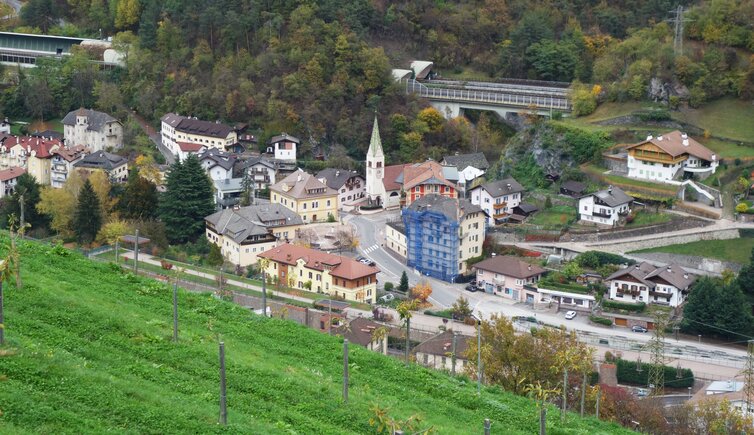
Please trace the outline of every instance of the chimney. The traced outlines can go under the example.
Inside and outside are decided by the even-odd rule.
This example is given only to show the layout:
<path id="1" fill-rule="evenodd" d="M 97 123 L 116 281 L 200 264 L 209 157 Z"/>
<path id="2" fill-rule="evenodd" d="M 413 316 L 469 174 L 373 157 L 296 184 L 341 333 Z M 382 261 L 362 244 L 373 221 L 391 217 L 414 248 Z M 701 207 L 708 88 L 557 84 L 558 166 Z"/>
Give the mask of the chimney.
<path id="1" fill-rule="evenodd" d="M 651 141 L 654 137 L 652 135 L 648 135 L 646 140 L 649 141 Z"/>
<path id="2" fill-rule="evenodd" d="M 689 145 L 689 140 L 687 139 L 683 139 L 682 142 L 683 146 L 688 147 Z"/>
<path id="3" fill-rule="evenodd" d="M 609 194 L 613 194 L 612 193 L 613 186 L 611 185 L 609 185 L 607 191 Z"/>
<path id="4" fill-rule="evenodd" d="M 657 137 L 658 142 L 659 141 L 662 141 L 663 140 L 663 136 L 661 135 Z"/>
<path id="5" fill-rule="evenodd" d="M 338 169 L 336 172 L 336 177 L 338 177 L 340 173 L 340 172 Z"/>
<path id="6" fill-rule="evenodd" d="M 494 257 L 496 256 L 496 253 L 492 252 L 494 253 L 491 253 L 491 256 Z"/>
<path id="7" fill-rule="evenodd" d="M 667 266 L 667 272 L 670 272 L 668 273 L 672 272 L 672 270 L 670 266 Z"/>
<path id="8" fill-rule="evenodd" d="M 531 265 L 529 265 L 528 268 L 529 271 L 533 270 L 532 269 Z"/>
<path id="9" fill-rule="evenodd" d="M 688 137 L 689 136 L 685 133 L 682 133 L 681 135 L 682 139 L 687 139 Z"/>
<path id="10" fill-rule="evenodd" d="M 230 179 L 226 178 L 224 181 L 224 184 L 229 185 L 229 183 Z"/>
<path id="11" fill-rule="evenodd" d="M 507 183 L 506 186 L 508 189 L 511 189 L 511 184 L 509 183 Z"/>
<path id="12" fill-rule="evenodd" d="M 712 154 L 711 159 L 712 161 L 716 161 L 716 155 L 714 154 Z"/>

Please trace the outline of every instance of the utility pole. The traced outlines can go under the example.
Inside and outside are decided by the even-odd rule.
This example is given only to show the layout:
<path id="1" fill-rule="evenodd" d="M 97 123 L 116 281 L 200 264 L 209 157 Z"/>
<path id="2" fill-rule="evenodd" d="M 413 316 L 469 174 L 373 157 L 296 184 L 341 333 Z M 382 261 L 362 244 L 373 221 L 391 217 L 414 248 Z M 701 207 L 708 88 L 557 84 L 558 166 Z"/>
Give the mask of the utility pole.
<path id="1" fill-rule="evenodd" d="M 4 331 L 5 327 L 4 322 L 4 306 L 3 304 L 4 300 L 2 281 L 0 281 L 0 346 L 4 345 Z"/>
<path id="2" fill-rule="evenodd" d="M 750 412 L 752 404 L 754 401 L 754 340 L 748 340 L 748 346 L 747 359 L 744 371 L 744 381 L 745 379 L 744 390 L 747 409 L 747 413 Z M 0 316 L 3 314 L 0 308 Z M 0 324 L 2 322 L 2 318 L 0 317 Z M 2 334 L 2 330 L 0 330 L 0 334 Z M 0 305 L 1 303 L 1 296 L 0 298 Z"/>
<path id="3" fill-rule="evenodd" d="M 491 431 L 491 423 L 489 419 L 485 419 L 484 422 L 484 434 L 486 435 L 490 435 Z"/>
<path id="4" fill-rule="evenodd" d="M 138 276 L 138 252 L 139 234 L 139 230 L 137 229 L 135 230 L 134 251 L 134 274 Z"/>
<path id="5" fill-rule="evenodd" d="M 482 371 L 481 350 L 481 320 L 477 318 L 478 341 L 478 365 L 477 376 L 478 374 L 477 390 L 478 394 L 481 394 Z"/>
<path id="6" fill-rule="evenodd" d="M 177 288 L 178 276 L 176 272 L 176 276 L 173 288 L 173 341 L 177 343 L 178 341 L 178 311 L 177 292 Z"/>
<path id="7" fill-rule="evenodd" d="M 343 397 L 344 403 L 348 403 L 349 376 L 348 355 L 348 339 L 344 339 L 344 345 L 343 352 L 344 364 L 343 387 Z"/>
<path id="8" fill-rule="evenodd" d="M 20 227 L 18 228 L 24 228 L 25 222 L 25 202 L 24 195 L 22 192 L 19 197 L 20 215 Z"/>
<path id="9" fill-rule="evenodd" d="M 406 317 L 406 334 L 405 355 L 405 362 L 407 366 L 409 363 L 410 345 L 410 315 Z"/>
<path id="10" fill-rule="evenodd" d="M 565 419 L 567 408 L 567 401 L 568 379 L 568 368 L 565 366 L 563 376 L 564 374 L 563 383 L 563 400 L 561 416 L 561 422 L 565 421 Z"/>
<path id="11" fill-rule="evenodd" d="M 227 423 L 226 393 L 225 353 L 224 342 L 219 342 L 219 352 L 220 374 L 220 422 L 224 427 Z"/>
<path id="12" fill-rule="evenodd" d="M 582 417 L 584 416 L 585 398 L 585 392 L 587 385 L 587 372 L 585 371 L 583 376 L 583 380 L 581 393 L 580 412 L 580 416 Z"/>
<path id="13" fill-rule="evenodd" d="M 266 274 L 264 270 L 262 272 L 262 313 L 263 317 L 267 317 L 267 313 L 266 286 Z"/>
<path id="14" fill-rule="evenodd" d="M 597 391 L 596 404 L 595 412 L 595 416 L 599 419 L 599 411 L 601 395 L 601 389 L 598 389 Z"/>
<path id="15" fill-rule="evenodd" d="M 452 342 L 451 367 L 451 375 L 455 377 L 456 371 L 456 348 L 457 336 L 455 330 L 453 331 Z"/>
<path id="16" fill-rule="evenodd" d="M 648 344 L 651 354 L 650 365 L 648 375 L 648 382 L 651 389 L 651 396 L 659 396 L 663 394 L 664 384 L 664 365 L 665 359 L 664 355 L 665 335 L 665 328 L 667 325 L 667 314 L 659 312 L 655 317 L 654 323 L 653 338 Z"/>
<path id="17" fill-rule="evenodd" d="M 116 239 L 115 244 L 115 263 L 118 264 L 119 262 L 119 239 Z"/>

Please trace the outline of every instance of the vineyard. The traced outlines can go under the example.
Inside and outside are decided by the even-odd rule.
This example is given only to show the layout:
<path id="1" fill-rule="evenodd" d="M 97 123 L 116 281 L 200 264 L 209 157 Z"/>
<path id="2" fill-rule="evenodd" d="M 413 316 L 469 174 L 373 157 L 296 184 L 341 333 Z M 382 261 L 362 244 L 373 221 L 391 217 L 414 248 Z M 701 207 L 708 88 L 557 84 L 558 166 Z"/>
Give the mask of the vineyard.
<path id="1" fill-rule="evenodd" d="M 481 433 L 484 418 L 491 418 L 493 433 L 536 433 L 538 426 L 537 409 L 533 401 L 488 387 L 477 397 L 475 382 L 464 377 L 455 378 L 413 365 L 407 369 L 400 361 L 359 348 L 352 348 L 349 356 L 351 384 L 348 404 L 341 400 L 342 340 L 278 319 L 263 319 L 240 307 L 205 294 L 180 293 L 180 342 L 172 343 L 172 291 L 164 283 L 132 276 L 111 264 L 96 263 L 61 248 L 32 243 L 21 245 L 23 289 L 5 284 L 6 345 L 0 348 L 0 433 L 361 433 L 378 433 L 370 419 L 400 424 L 419 416 L 418 429 L 434 428 L 437 433 Z M 571 415 L 562 424 L 556 408 L 548 412 L 548 427 L 556 433 L 582 434 L 619 433 L 625 430 L 613 424 Z M 228 428 L 218 425 L 218 340 L 225 341 L 228 391 Z"/>

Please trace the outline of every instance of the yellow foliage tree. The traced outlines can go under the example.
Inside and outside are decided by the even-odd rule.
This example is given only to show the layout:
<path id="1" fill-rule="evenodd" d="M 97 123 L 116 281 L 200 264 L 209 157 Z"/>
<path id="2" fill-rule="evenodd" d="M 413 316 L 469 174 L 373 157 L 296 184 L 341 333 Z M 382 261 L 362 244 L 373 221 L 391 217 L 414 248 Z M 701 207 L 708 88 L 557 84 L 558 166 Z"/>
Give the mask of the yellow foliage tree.
<path id="1" fill-rule="evenodd" d="M 424 122 L 428 127 L 430 131 L 435 132 L 440 130 L 444 122 L 444 119 L 442 115 L 438 110 L 433 107 L 429 107 L 420 111 L 417 117 L 419 120 Z"/>
<path id="2" fill-rule="evenodd" d="M 40 200 L 37 206 L 37 211 L 50 217 L 51 219 L 50 227 L 60 235 L 65 237 L 72 234 L 71 224 L 76 208 L 76 196 L 68 189 L 64 188 L 60 189 L 49 187 L 44 187 L 40 193 Z"/>
<path id="3" fill-rule="evenodd" d="M 432 289 L 430 284 L 426 281 L 422 281 L 415 286 L 411 289 L 411 294 L 413 298 L 418 300 L 422 303 L 426 303 L 428 299 L 432 293 Z"/>
<path id="4" fill-rule="evenodd" d="M 157 185 L 161 185 L 163 182 L 162 175 L 157 165 L 152 156 L 142 154 L 136 157 L 135 164 L 139 171 L 139 175 Z"/>
<path id="5" fill-rule="evenodd" d="M 100 204 L 102 219 L 103 222 L 107 222 L 112 218 L 117 217 L 111 215 L 115 213 L 114 211 L 117 200 L 111 197 L 110 193 L 112 185 L 106 173 L 102 171 L 95 171 L 89 176 L 89 180 L 99 200 Z"/>
<path id="6" fill-rule="evenodd" d="M 115 242 L 123 236 L 130 233 L 131 231 L 130 225 L 125 221 L 118 219 L 104 224 L 97 235 L 97 241 L 104 244 L 115 244 Z"/>
<path id="7" fill-rule="evenodd" d="M 141 6 L 139 0 L 119 0 L 117 4 L 115 20 L 115 26 L 119 29 L 126 29 L 135 25 L 139 21 Z"/>

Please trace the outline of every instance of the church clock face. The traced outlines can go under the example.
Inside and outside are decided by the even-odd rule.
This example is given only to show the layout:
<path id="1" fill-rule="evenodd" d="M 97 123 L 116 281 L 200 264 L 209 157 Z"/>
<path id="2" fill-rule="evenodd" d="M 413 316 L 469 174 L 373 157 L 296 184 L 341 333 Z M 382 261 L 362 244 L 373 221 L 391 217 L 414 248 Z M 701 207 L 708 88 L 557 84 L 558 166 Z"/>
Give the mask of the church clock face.
<path id="1" fill-rule="evenodd" d="M 382 169 L 377 169 L 376 173 L 377 177 L 382 177 Z"/>

